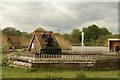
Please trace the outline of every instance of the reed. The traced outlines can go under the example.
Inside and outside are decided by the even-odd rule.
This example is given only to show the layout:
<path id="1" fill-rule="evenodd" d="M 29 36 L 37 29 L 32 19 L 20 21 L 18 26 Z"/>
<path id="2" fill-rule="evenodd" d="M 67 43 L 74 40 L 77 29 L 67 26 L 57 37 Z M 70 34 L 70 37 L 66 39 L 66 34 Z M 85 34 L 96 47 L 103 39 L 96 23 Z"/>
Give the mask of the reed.
<path id="1" fill-rule="evenodd" d="M 2 45 L 2 53 L 6 53 L 9 52 L 9 44 L 7 42 L 7 36 L 4 34 L 2 34 L 2 36 L 0 38 L 1 41 L 0 41 Z"/>

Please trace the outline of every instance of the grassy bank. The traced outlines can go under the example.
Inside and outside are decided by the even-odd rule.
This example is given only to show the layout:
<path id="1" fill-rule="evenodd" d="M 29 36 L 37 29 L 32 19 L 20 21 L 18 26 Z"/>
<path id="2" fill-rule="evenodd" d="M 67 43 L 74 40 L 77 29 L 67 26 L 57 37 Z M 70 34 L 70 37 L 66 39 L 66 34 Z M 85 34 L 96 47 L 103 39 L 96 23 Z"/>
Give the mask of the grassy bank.
<path id="1" fill-rule="evenodd" d="M 38 69 L 34 68 L 30 70 L 28 69 L 17 68 L 7 67 L 3 67 L 3 78 L 118 78 L 118 73 L 117 69 L 116 71 L 94 71 L 88 70 L 90 71 L 86 70 L 85 71 L 79 70 L 69 70 L 57 69 L 53 69 L 55 68 L 51 69 L 39 68 Z"/>

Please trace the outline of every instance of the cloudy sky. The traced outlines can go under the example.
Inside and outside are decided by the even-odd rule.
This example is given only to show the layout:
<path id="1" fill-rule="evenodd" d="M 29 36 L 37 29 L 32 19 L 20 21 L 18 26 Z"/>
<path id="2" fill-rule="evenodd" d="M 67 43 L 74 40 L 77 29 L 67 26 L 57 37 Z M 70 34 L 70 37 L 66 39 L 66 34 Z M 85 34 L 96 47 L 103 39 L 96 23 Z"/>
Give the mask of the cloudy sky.
<path id="1" fill-rule="evenodd" d="M 112 33 L 118 33 L 118 3 L 116 2 L 1 2 L 0 5 L 0 25 L 1 29 L 3 29 L 10 26 L 20 30 L 30 32 L 34 31 L 37 27 L 42 27 L 47 30 L 57 31 L 59 29 L 60 32 L 63 33 L 69 33 L 75 28 L 82 29 L 80 28 L 86 27 L 90 25 L 95 24 L 101 27 L 105 27 L 109 29 Z"/>

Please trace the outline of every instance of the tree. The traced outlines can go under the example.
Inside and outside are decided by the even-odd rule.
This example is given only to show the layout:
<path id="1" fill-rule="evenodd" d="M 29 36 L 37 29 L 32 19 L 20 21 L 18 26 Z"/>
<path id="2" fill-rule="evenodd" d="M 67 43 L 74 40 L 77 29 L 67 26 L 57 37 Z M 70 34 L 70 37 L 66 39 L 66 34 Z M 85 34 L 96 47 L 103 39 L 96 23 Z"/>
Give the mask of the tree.
<path id="1" fill-rule="evenodd" d="M 70 40 L 70 35 L 66 33 L 61 36 L 64 36 L 65 40 L 71 41 Z"/>
<path id="2" fill-rule="evenodd" d="M 8 36 L 21 36 L 22 34 L 22 32 L 18 30 L 14 29 L 16 28 L 10 27 L 6 27 L 8 28 L 5 28 L 1 31 Z"/>
<path id="3" fill-rule="evenodd" d="M 85 39 L 86 41 L 90 41 L 91 39 L 95 40 L 99 38 L 99 27 L 94 24 L 88 27 L 89 28 L 84 28 L 83 30 L 85 34 Z"/>
<path id="4" fill-rule="evenodd" d="M 81 41 L 81 33 L 79 29 L 74 29 L 71 34 L 72 42 L 75 43 L 80 43 Z"/>
<path id="5" fill-rule="evenodd" d="M 100 35 L 104 35 L 102 36 L 106 35 L 111 34 L 108 30 L 107 28 L 100 28 L 100 33 L 99 31 Z"/>
<path id="6" fill-rule="evenodd" d="M 12 35 L 15 36 L 22 36 L 22 32 L 18 30 L 15 31 L 15 33 L 14 31 Z"/>
<path id="7" fill-rule="evenodd" d="M 110 32 L 109 32 L 107 28 L 99 28 L 97 25 L 93 24 L 93 25 L 86 27 L 83 28 L 83 29 L 85 36 L 85 43 L 87 43 L 89 45 L 104 45 L 105 41 L 104 40 L 108 39 L 104 37 L 106 37 L 112 33 Z"/>
<path id="8" fill-rule="evenodd" d="M 7 27 L 3 29 L 2 32 L 5 33 L 12 32 L 16 31 L 16 29 L 12 27 Z"/>

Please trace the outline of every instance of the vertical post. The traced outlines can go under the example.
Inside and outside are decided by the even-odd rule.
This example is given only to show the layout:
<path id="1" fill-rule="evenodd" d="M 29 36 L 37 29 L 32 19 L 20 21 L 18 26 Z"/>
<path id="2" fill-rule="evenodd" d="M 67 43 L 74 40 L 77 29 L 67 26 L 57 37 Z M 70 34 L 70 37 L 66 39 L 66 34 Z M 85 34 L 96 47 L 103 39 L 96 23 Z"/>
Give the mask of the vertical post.
<path id="1" fill-rule="evenodd" d="M 47 58 L 47 54 L 45 54 L 45 58 Z"/>
<path id="2" fill-rule="evenodd" d="M 53 54 L 51 54 L 52 59 L 53 58 Z"/>
<path id="3" fill-rule="evenodd" d="M 51 55 L 50 53 L 50 57 L 51 59 Z"/>
<path id="4" fill-rule="evenodd" d="M 40 53 L 40 57 L 41 59 L 41 55 Z"/>

